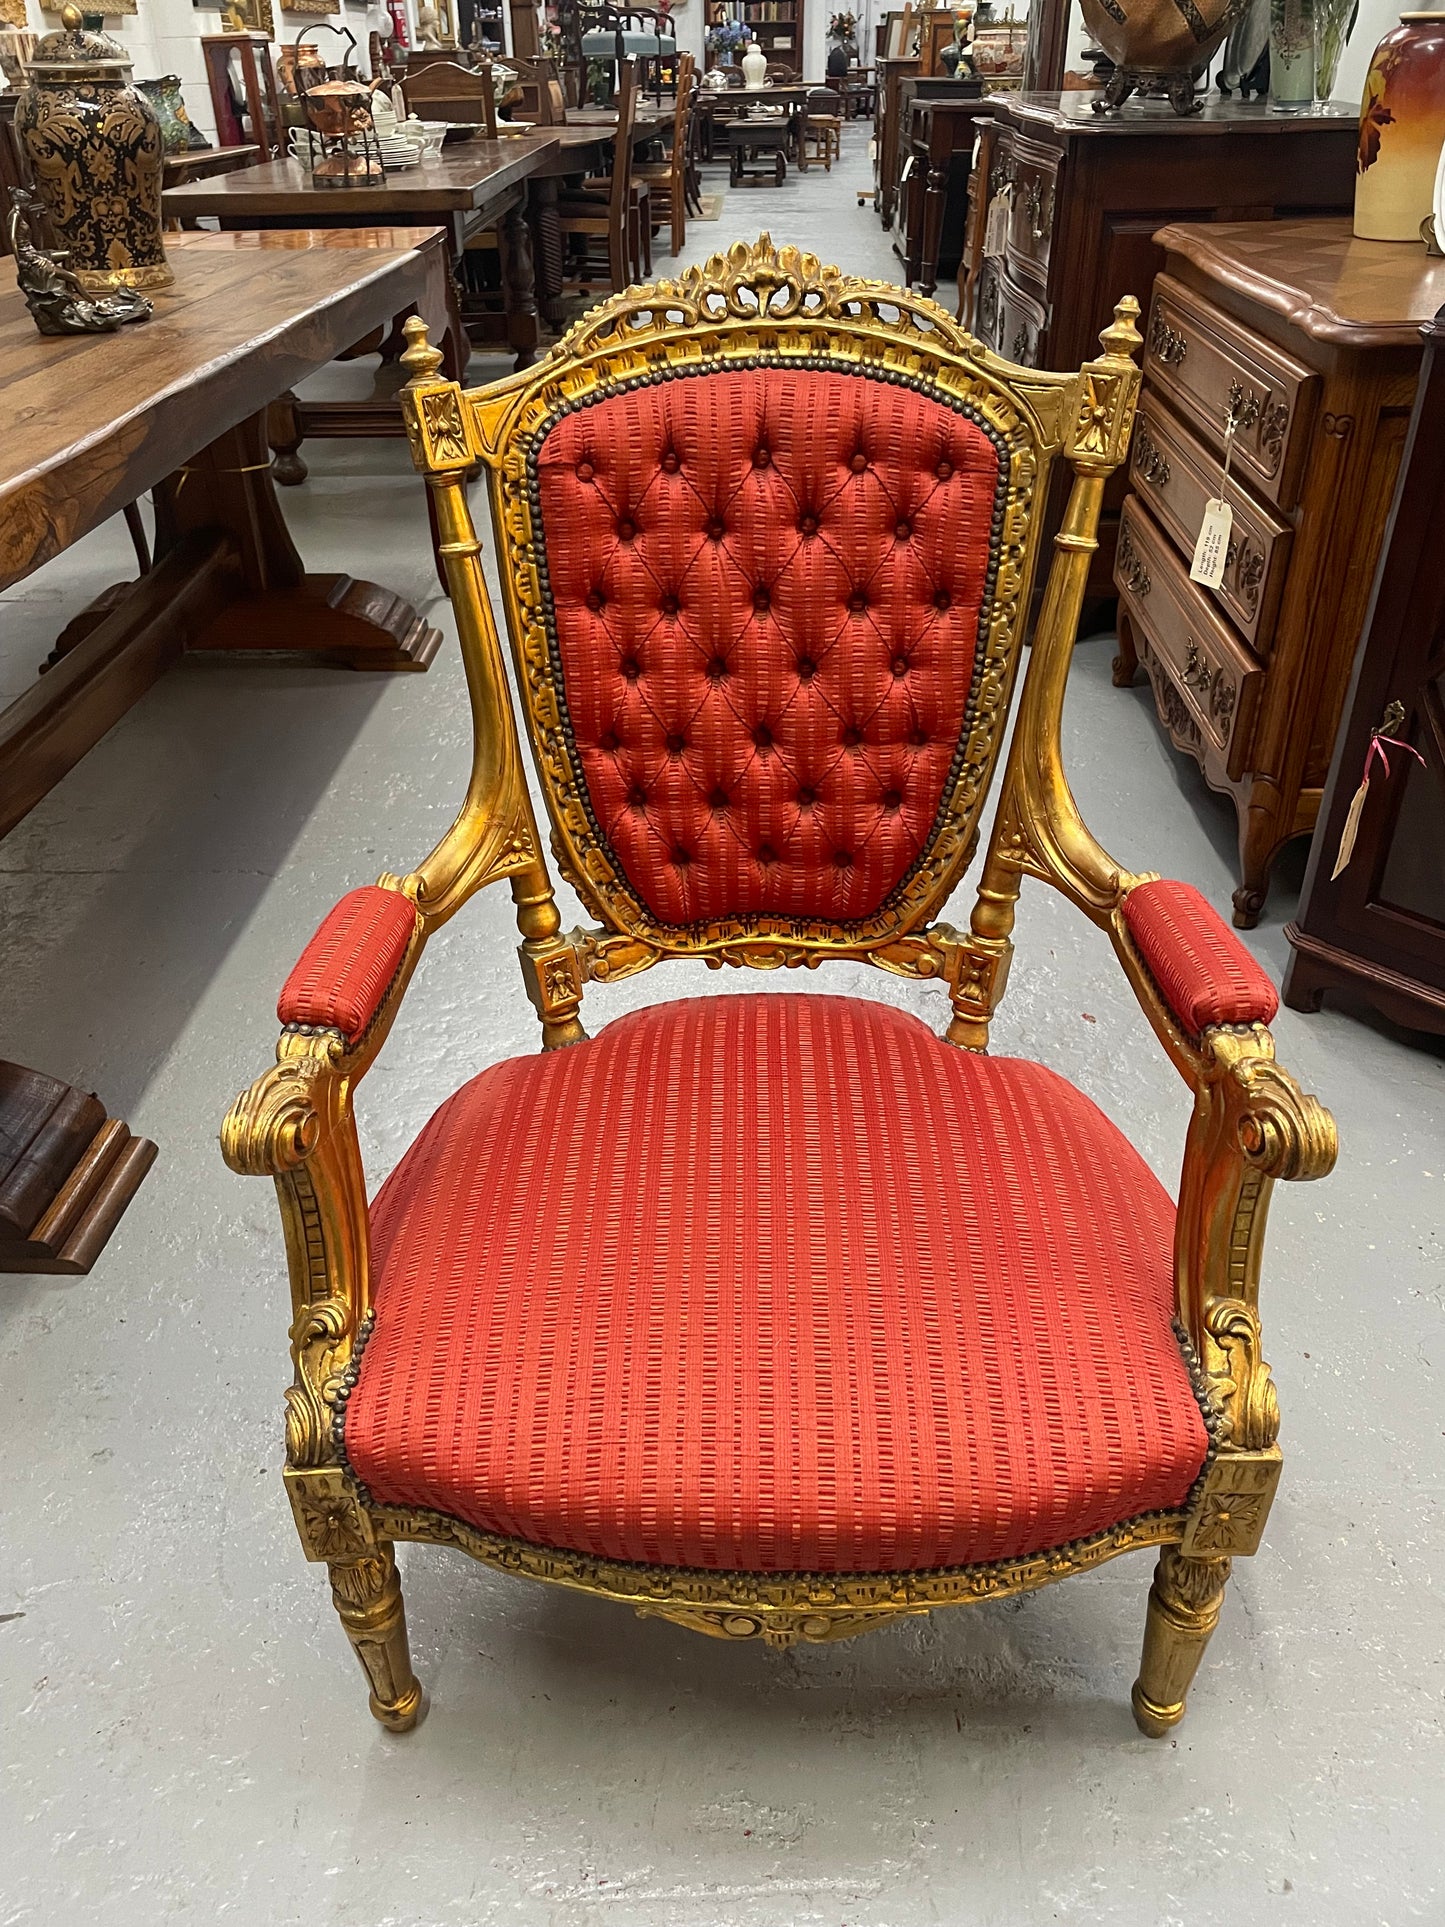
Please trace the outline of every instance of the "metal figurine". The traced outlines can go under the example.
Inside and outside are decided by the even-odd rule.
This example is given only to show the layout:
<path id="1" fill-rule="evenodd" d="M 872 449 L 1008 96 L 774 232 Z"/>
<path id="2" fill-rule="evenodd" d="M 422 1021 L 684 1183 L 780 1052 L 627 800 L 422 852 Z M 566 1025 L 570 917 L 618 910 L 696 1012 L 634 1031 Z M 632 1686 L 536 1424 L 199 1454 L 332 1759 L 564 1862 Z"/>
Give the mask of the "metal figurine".
<path id="1" fill-rule="evenodd" d="M 25 188 L 10 188 L 9 243 L 16 260 L 16 281 L 41 334 L 52 335 L 113 332 L 126 323 L 149 318 L 153 312 L 151 302 L 131 289 L 123 287 L 108 295 L 88 295 L 76 274 L 62 265 L 69 251 L 44 249 L 35 245 L 32 224 L 43 212 L 38 198 Z"/>

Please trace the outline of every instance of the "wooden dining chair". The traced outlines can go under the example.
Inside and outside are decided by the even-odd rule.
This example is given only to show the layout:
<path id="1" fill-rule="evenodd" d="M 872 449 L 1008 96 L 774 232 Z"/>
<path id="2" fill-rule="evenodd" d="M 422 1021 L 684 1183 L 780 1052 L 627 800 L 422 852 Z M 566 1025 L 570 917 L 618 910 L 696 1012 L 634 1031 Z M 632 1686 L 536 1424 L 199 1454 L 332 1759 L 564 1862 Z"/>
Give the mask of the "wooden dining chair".
<path id="1" fill-rule="evenodd" d="M 820 86 L 805 97 L 798 124 L 797 159 L 800 172 L 806 171 L 811 160 L 821 160 L 826 172 L 830 172 L 833 160 L 841 155 L 841 102 L 834 90 Z"/>
<path id="2" fill-rule="evenodd" d="M 581 240 L 580 260 L 563 262 L 574 284 L 590 288 L 605 270 L 611 292 L 618 293 L 632 281 L 642 280 L 651 272 L 651 199 L 649 182 L 634 178 L 634 134 L 639 90 L 636 61 L 623 60 L 616 94 L 617 112 L 610 174 L 585 180 L 579 189 L 563 194 L 558 200 L 558 222 L 563 241 Z"/>
<path id="3" fill-rule="evenodd" d="M 450 60 L 439 60 L 403 77 L 403 95 L 408 111 L 423 120 L 480 126 L 489 140 L 498 138 L 498 123 L 491 61 L 482 61 L 475 69 Z"/>
<path id="4" fill-rule="evenodd" d="M 1125 460 L 1139 389 L 1137 302 L 1121 300 L 1096 357 L 1068 374 L 1008 365 L 910 290 L 852 277 L 766 237 L 594 308 L 538 366 L 471 393 L 445 379 L 419 319 L 408 321 L 406 429 L 437 514 L 474 719 L 473 771 L 454 823 L 432 853 L 350 893 L 327 915 L 280 994 L 278 1059 L 231 1108 L 221 1138 L 231 1168 L 276 1179 L 293 1290 L 284 1474 L 305 1556 L 322 1565 L 381 1722 L 405 1731 L 421 1713 L 393 1547 L 414 1539 L 728 1641 L 838 1641 L 934 1609 L 1019 1595 L 1148 1547 L 1158 1553 L 1132 1707 L 1146 1735 L 1177 1724 L 1237 1558 L 1257 1550 L 1280 1474 L 1279 1411 L 1261 1343 L 1257 1284 L 1274 1181 L 1321 1177 L 1335 1160 L 1334 1122 L 1274 1059 L 1274 984 L 1196 889 L 1122 866 L 1088 832 L 1065 777 L 1060 718 L 1107 483 Z M 1190 1095 L 1177 1204 L 1117 1122 L 1044 1064 L 989 1049 L 1023 883 L 1055 888 L 1114 953 L 1119 1004 L 1143 1009 L 1108 1079 L 1114 1112 L 1145 1117 L 1146 1053 L 1161 1048 Z M 542 1050 L 475 1069 L 478 1032 L 428 980 L 425 946 L 486 885 L 510 887 Z M 369 1200 L 353 1106 L 410 990 L 401 1051 L 446 1075 L 446 1100 Z M 674 959 L 795 974 L 793 992 L 690 996 L 612 1015 L 603 986 Z M 938 991 L 943 1030 L 889 1002 L 813 988 L 834 961 L 864 962 Z M 509 676 L 467 491 L 477 466 L 486 471 Z M 1052 488 L 1070 483 L 1025 668 L 1024 636 Z M 1044 948 L 1026 990 L 1029 1034 L 1047 1038 L 1063 994 Z M 549 847 L 589 921 L 564 932 L 547 865 Z M 940 920 L 986 835 L 968 927 Z M 523 738 L 550 816 L 550 844 L 534 817 Z M 1124 1594 L 1107 1587 L 1084 1622 L 1097 1634 Z"/>
<path id="5" fill-rule="evenodd" d="M 654 193 L 655 204 L 665 198 L 670 222 L 670 251 L 676 257 L 686 244 L 687 184 L 689 127 L 692 114 L 692 92 L 695 81 L 695 57 L 689 52 L 679 56 L 676 80 L 676 92 L 669 152 L 665 160 L 638 164 L 634 169 L 634 180 L 645 181 Z"/>

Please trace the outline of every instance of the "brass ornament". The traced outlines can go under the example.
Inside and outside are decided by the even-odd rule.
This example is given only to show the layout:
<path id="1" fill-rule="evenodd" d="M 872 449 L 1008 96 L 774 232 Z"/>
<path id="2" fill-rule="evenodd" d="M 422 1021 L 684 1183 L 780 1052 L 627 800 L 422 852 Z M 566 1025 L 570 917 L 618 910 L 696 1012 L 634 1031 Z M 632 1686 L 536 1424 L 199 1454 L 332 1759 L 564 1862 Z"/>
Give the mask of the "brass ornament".
<path id="1" fill-rule="evenodd" d="M 1256 1282 L 1273 1181 L 1324 1176 L 1336 1156 L 1333 1119 L 1275 1063 L 1270 1032 L 1259 1024 L 1184 1033 L 1133 945 L 1121 908 L 1141 881 L 1097 844 L 1080 817 L 1063 768 L 1059 729 L 1067 676 L 1107 479 L 1124 458 L 1138 392 L 1136 302 L 1121 301 L 1098 358 L 1072 376 L 1017 369 L 982 349 L 940 309 L 904 290 L 854 279 L 763 236 L 669 282 L 620 294 L 595 309 L 537 366 L 470 394 L 446 379 L 420 319 L 409 320 L 403 405 L 413 457 L 430 490 L 473 711 L 473 769 L 455 823 L 414 870 L 380 879 L 417 906 L 414 940 L 365 1037 L 352 1045 L 335 1032 L 283 1032 L 276 1065 L 233 1105 L 221 1137 L 231 1167 L 274 1176 L 286 1231 L 293 1309 L 286 1476 L 306 1553 L 331 1565 L 337 1605 L 371 1683 L 373 1712 L 391 1726 L 414 1721 L 422 1701 L 408 1662 L 392 1542 L 448 1543 L 496 1569 L 576 1589 L 723 1639 L 759 1638 L 775 1645 L 850 1637 L 900 1616 L 1032 1590 L 1144 1545 L 1161 1547 L 1134 1707 L 1144 1731 L 1163 1734 L 1182 1714 L 1187 1686 L 1217 1619 L 1231 1557 L 1254 1550 L 1279 1476 L 1278 1411 L 1259 1343 Z M 1057 887 L 1106 935 L 1160 1043 L 1193 1094 L 1176 1227 L 1178 1318 L 1210 1405 L 1211 1452 L 1186 1504 L 1054 1550 L 978 1568 L 891 1574 L 745 1574 L 637 1566 L 498 1537 L 434 1512 L 373 1502 L 351 1476 L 344 1454 L 344 1410 L 371 1321 L 369 1223 L 353 1110 L 355 1088 L 384 1042 L 426 939 L 484 885 L 506 878 L 516 905 L 523 971 L 549 1049 L 580 1041 L 584 985 L 628 976 L 673 955 L 701 955 L 714 967 L 810 968 L 847 956 L 940 985 L 950 996 L 952 1042 L 982 1051 L 1009 972 L 1016 901 L 1025 875 Z M 633 898 L 590 827 L 558 716 L 527 448 L 559 409 L 642 378 L 767 360 L 795 365 L 804 359 L 908 382 L 977 413 L 1005 450 L 1007 476 L 999 564 L 986 621 L 986 670 L 959 773 L 924 863 L 866 927 L 740 917 L 686 931 L 658 925 Z M 514 712 L 465 487 L 478 464 L 487 470 L 507 621 L 559 866 L 601 927 L 563 933 L 531 806 Z M 1004 732 L 1038 549 L 1038 506 L 1057 458 L 1073 470 L 968 930 L 935 921 L 968 858 Z"/>

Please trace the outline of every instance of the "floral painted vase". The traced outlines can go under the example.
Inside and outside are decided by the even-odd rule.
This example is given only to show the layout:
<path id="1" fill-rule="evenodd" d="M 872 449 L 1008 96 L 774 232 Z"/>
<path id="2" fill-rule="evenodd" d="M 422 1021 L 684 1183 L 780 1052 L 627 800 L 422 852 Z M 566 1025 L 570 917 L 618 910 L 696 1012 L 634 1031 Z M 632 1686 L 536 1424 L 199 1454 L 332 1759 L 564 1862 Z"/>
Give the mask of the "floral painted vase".
<path id="1" fill-rule="evenodd" d="M 84 28 L 79 10 L 69 5 L 62 11 L 62 31 L 43 36 L 27 64 L 30 81 L 16 103 L 14 127 L 58 246 L 66 251 L 66 264 L 86 290 L 155 289 L 171 285 L 174 278 L 164 256 L 161 219 L 163 135 L 154 107 L 128 80 L 132 63 L 124 47 L 104 34 Z"/>
<path id="2" fill-rule="evenodd" d="M 1403 13 L 1399 25 L 1386 34 L 1374 54 L 1366 80 L 1361 112 L 1353 233 L 1360 238 L 1387 241 L 1419 240 L 1421 223 L 1431 213 L 1434 176 L 1445 133 L 1445 12 Z"/>

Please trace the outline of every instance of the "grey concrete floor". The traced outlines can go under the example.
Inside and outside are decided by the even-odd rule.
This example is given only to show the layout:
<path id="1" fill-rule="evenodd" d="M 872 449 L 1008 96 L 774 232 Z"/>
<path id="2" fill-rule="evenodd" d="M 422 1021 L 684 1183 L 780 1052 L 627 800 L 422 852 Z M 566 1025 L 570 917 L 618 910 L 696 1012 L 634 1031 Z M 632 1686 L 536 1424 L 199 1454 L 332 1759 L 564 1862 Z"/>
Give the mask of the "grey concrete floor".
<path id="1" fill-rule="evenodd" d="M 848 1927 L 1358 1923 L 1445 1921 L 1442 1550 L 1442 1055 L 1345 1016 L 1280 1014 L 1280 1055 L 1339 1115 L 1342 1164 L 1327 1184 L 1278 1190 L 1262 1304 L 1285 1414 L 1286 1476 L 1262 1554 L 1240 1565 L 1184 1726 L 1163 1745 L 1138 1738 L 1127 1711 L 1151 1563 L 1146 1553 L 1016 1602 L 945 1613 L 834 1648 L 734 1649 L 417 1547 L 402 1553 L 415 1658 L 433 1698 L 430 1719 L 404 1740 L 377 1728 L 318 1570 L 302 1562 L 278 1477 L 288 1314 L 282 1245 L 271 1187 L 226 1173 L 214 1137 L 228 1099 L 271 1059 L 275 990 L 318 917 L 345 888 L 416 860 L 447 824 L 467 768 L 468 706 L 452 641 L 426 677 L 351 676 L 284 661 L 190 661 L 162 682 L 0 847 L 0 1052 L 94 1087 L 161 1146 L 156 1168 L 90 1279 L 0 1279 L 0 1431 L 5 1467 L 0 1597 L 1 1924 L 231 1920 L 261 1926 Z M 1096 934 L 1061 901 L 1030 887 L 997 1047 L 1041 1056 L 1095 1097 L 1173 1182 L 1188 1105 Z M 361 1104 L 367 1167 L 377 1179 L 461 1076 L 535 1044 L 505 892 L 492 892 L 438 936 Z M 1111 688 L 1107 638 L 1080 645 L 1066 713 L 1069 769 L 1088 821 L 1124 862 L 1188 878 L 1228 909 L 1233 815 L 1164 744 L 1145 695 Z M 284 501 L 311 564 L 367 572 L 422 602 L 452 636 L 431 575 L 422 493 L 397 442 L 313 447 L 313 480 Z M 867 179 L 864 130 L 848 128 L 842 169 L 729 195 L 721 222 L 690 227 L 693 258 L 763 225 L 851 268 L 891 275 L 890 242 L 853 193 Z M 2 600 L 0 698 L 24 686 L 63 618 L 130 563 L 117 523 Z M 765 987 L 678 966 L 588 996 L 591 1022 L 665 996 Z M 846 967 L 829 983 L 940 1016 L 939 994 Z M 1248 942 L 1278 980 L 1298 863 Z"/>

